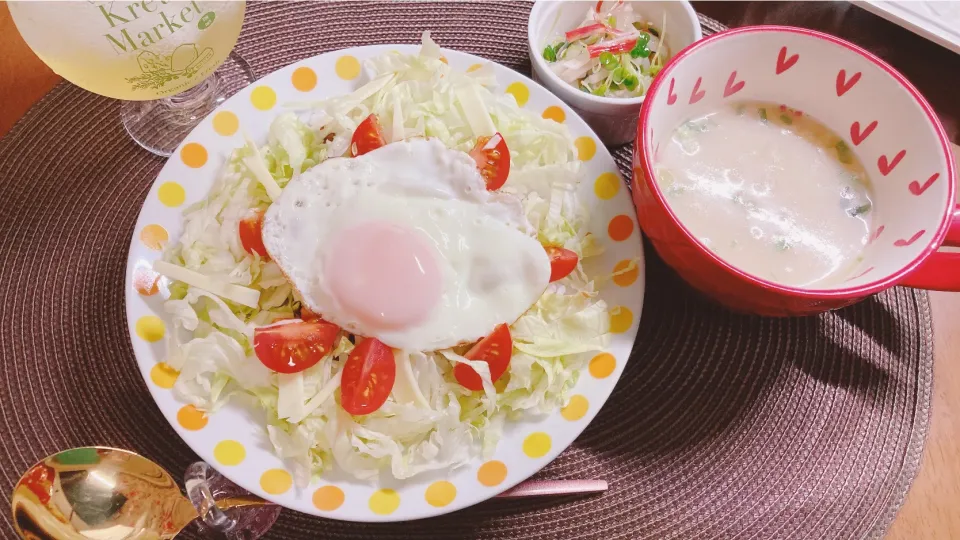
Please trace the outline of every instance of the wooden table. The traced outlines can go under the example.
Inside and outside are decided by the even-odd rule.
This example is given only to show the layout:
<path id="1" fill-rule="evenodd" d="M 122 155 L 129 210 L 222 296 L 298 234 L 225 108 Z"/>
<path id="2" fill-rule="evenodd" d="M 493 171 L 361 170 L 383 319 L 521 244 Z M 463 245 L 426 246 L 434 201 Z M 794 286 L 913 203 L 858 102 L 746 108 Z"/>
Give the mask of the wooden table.
<path id="1" fill-rule="evenodd" d="M 941 540 L 960 539 L 960 357 L 960 295 L 934 292 L 930 295 L 936 332 L 936 364 L 931 427 L 920 472 L 888 536 L 892 540 Z M 955 142 L 960 121 L 960 99 L 956 98 L 960 82 L 960 57 L 852 6 L 837 6 L 832 3 L 808 3 L 788 4 L 765 2 L 736 3 L 720 2 L 696 2 L 697 9 L 729 25 L 752 24 L 790 24 L 827 30 L 857 42 L 881 55 L 911 79 L 928 98 L 941 115 Z M 0 2 L 0 136 L 4 135 L 27 110 L 34 103 L 60 81 L 24 44 L 11 21 L 6 5 Z M 960 147 L 954 146 L 955 155 L 960 156 Z"/>

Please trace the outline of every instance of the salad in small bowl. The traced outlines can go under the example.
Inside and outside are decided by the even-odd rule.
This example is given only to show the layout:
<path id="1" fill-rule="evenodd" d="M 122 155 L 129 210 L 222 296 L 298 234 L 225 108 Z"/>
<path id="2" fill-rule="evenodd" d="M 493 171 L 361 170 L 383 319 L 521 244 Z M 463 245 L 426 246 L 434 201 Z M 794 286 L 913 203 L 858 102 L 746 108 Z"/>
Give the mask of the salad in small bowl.
<path id="1" fill-rule="evenodd" d="M 633 139 L 638 114 L 646 92 L 656 76 L 673 55 L 702 37 L 699 22 L 693 9 L 688 2 L 627 2 L 620 0 L 606 2 L 602 1 L 537 2 L 531 13 L 528 28 L 529 47 L 534 78 L 574 108 L 588 122 L 605 144 L 623 144 Z"/>

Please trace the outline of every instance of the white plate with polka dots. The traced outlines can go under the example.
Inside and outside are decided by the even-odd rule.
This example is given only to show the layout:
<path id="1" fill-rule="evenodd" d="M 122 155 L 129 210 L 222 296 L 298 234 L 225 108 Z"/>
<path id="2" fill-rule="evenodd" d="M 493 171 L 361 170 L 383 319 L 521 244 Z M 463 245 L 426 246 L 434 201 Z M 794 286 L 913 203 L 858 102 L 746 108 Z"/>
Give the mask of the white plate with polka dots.
<path id="1" fill-rule="evenodd" d="M 644 270 L 642 245 L 631 198 L 614 161 L 583 120 L 556 97 L 532 81 L 507 68 L 493 64 L 500 91 L 511 92 L 524 109 L 566 124 L 575 138 L 582 165 L 581 195 L 590 209 L 591 220 L 588 227 L 606 250 L 595 262 L 597 271 L 606 274 L 625 268 L 629 260 L 639 261 L 637 270 L 621 274 L 600 288 L 600 296 L 610 305 L 613 338 L 608 349 L 594 357 L 578 381 L 568 406 L 551 414 L 508 424 L 493 457 L 454 470 L 422 474 L 406 481 L 382 479 L 372 482 L 361 482 L 335 468 L 302 489 L 293 486 L 292 477 L 267 440 L 257 414 L 232 403 L 209 417 L 176 399 L 170 390 L 178 374 L 162 364 L 166 324 L 162 303 L 167 293 L 164 280 L 156 281 L 151 269 L 167 240 L 181 235 L 181 211 L 206 196 L 232 149 L 243 146 L 242 131 L 263 142 L 272 119 L 284 109 L 282 104 L 322 99 L 348 93 L 362 85 L 361 62 L 392 49 L 415 55 L 419 47 L 399 45 L 358 47 L 320 55 L 284 67 L 237 93 L 194 129 L 163 168 L 145 200 L 131 243 L 125 282 L 128 325 L 138 366 L 156 403 L 173 428 L 200 457 L 242 488 L 291 509 L 329 518 L 353 521 L 400 521 L 440 515 L 487 500 L 533 475 L 573 442 L 605 403 L 621 374 L 633 346 L 644 295 Z M 453 69 L 467 70 L 488 60 L 447 49 L 443 53 Z"/>

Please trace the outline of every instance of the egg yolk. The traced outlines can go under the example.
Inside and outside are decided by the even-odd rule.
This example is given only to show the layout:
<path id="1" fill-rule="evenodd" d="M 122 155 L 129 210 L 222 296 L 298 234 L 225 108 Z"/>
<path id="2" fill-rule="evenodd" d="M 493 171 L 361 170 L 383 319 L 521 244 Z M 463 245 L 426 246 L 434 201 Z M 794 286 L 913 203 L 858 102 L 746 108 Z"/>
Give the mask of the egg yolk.
<path id="1" fill-rule="evenodd" d="M 343 230 L 336 238 L 325 264 L 333 297 L 362 324 L 383 328 L 401 328 L 424 321 L 440 299 L 442 280 L 434 249 L 424 234 L 412 228 L 385 221 L 371 221 Z"/>

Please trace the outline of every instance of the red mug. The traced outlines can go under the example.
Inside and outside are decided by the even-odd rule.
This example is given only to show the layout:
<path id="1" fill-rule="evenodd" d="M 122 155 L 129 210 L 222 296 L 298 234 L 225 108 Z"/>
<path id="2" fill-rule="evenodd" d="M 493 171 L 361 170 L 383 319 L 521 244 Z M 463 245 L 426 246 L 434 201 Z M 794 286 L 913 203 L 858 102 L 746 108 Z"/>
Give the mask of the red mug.
<path id="1" fill-rule="evenodd" d="M 934 290 L 960 291 L 960 253 L 938 252 L 941 245 L 960 246 L 960 207 L 955 202 L 956 170 L 949 139 L 929 104 L 903 76 L 870 52 L 830 35 L 805 29 L 775 26 L 757 26 L 734 29 L 713 35 L 684 49 L 665 67 L 648 90 L 640 116 L 633 158 L 633 195 L 641 227 L 661 257 L 691 285 L 734 310 L 769 316 L 809 315 L 846 306 L 892 286 L 901 285 Z M 683 121 L 717 110 L 730 101 L 756 101 L 781 103 L 811 115 L 840 136 L 859 157 L 872 181 L 874 209 L 871 234 L 860 261 L 839 284 L 831 286 L 792 287 L 762 279 L 729 264 L 706 247 L 674 214 L 652 173 L 655 151 Z"/>

